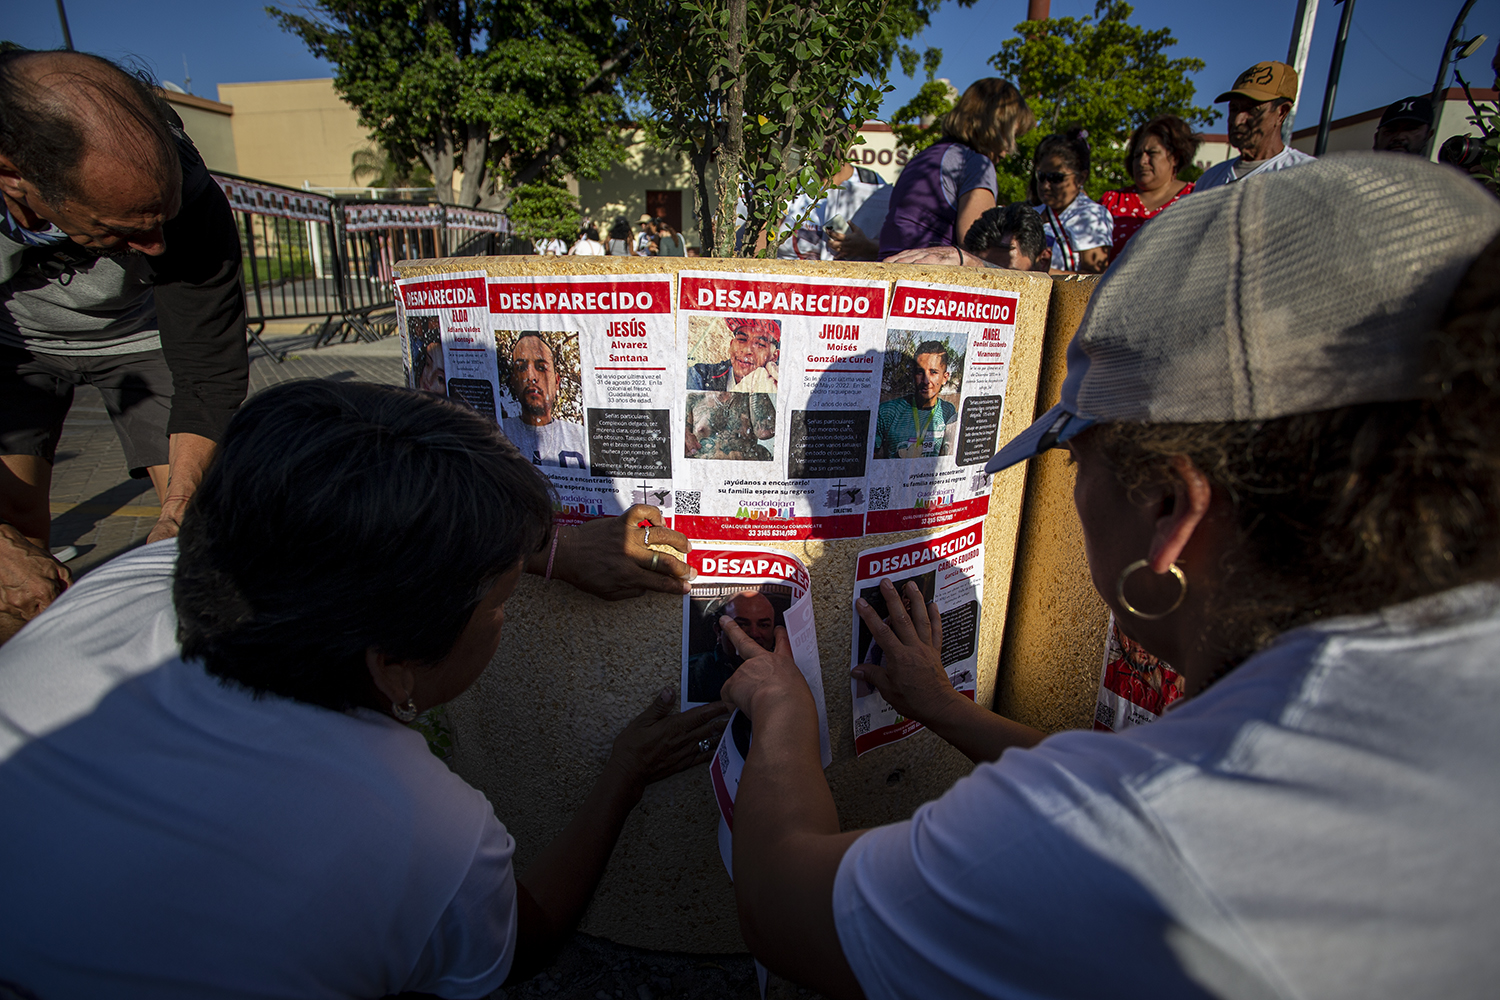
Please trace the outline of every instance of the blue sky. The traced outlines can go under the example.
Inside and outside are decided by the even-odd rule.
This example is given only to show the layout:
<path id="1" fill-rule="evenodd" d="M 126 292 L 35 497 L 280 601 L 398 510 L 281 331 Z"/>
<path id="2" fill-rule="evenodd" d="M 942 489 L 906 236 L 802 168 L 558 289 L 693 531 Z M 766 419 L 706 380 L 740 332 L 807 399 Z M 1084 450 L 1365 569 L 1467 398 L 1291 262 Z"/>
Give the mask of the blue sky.
<path id="1" fill-rule="evenodd" d="M 332 68 L 311 56 L 297 39 L 280 31 L 264 12 L 264 3 L 247 0 L 66 0 L 75 47 L 112 57 L 136 60 L 164 79 L 181 84 L 185 56 L 195 94 L 215 98 L 217 83 L 331 76 Z M 1333 117 L 1352 114 L 1430 89 L 1441 47 L 1463 0 L 1357 0 Z M 1208 65 L 1196 78 L 1199 104 L 1206 104 L 1248 66 L 1263 58 L 1285 59 L 1297 0 L 1265 0 L 1252 4 L 1230 0 L 1138 0 L 1133 21 L 1149 28 L 1170 26 L 1179 42 L 1173 54 L 1201 58 Z M 941 47 L 945 57 L 939 73 L 961 89 L 974 79 L 994 73 L 986 63 L 1025 15 L 1026 0 L 980 0 L 970 9 L 947 3 L 915 45 Z M 1297 126 L 1316 125 L 1342 5 L 1321 0 Z M 10 4 L 0 36 L 33 47 L 60 47 L 62 40 L 53 2 Z M 1478 0 L 1469 16 L 1467 36 L 1485 32 L 1491 40 L 1461 68 L 1472 84 L 1490 86 L 1489 61 L 1500 38 L 1500 0 Z M 884 109 L 892 112 L 914 92 L 920 81 L 897 77 Z M 1093 0 L 1052 0 L 1053 17 L 1090 14 Z"/>

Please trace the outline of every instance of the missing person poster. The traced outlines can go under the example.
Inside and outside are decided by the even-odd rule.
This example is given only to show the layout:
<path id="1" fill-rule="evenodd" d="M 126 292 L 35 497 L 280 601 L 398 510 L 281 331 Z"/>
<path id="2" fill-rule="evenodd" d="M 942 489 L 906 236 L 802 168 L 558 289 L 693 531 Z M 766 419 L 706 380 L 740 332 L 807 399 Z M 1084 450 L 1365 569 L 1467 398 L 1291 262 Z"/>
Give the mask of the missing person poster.
<path id="1" fill-rule="evenodd" d="M 821 761 L 826 768 L 831 761 L 825 702 L 810 591 L 810 576 L 801 561 L 789 553 L 761 548 L 715 548 L 699 544 L 689 553 L 687 562 L 698 574 L 684 598 L 681 691 L 681 709 L 718 700 L 721 688 L 743 661 L 718 622 L 721 616 L 729 616 L 752 639 L 769 651 L 775 648 L 775 628 L 786 628 L 793 658 L 808 683 L 818 711 Z"/>
<path id="2" fill-rule="evenodd" d="M 936 603 L 941 617 L 941 661 L 954 688 L 973 700 L 977 694 L 977 648 L 982 602 L 983 572 L 983 520 L 954 526 L 939 534 L 860 552 L 858 556 L 854 598 L 864 598 L 884 620 L 888 616 L 887 605 L 878 584 L 889 578 L 905 603 L 907 582 L 916 582 L 924 603 Z M 856 755 L 907 738 L 924 726 L 900 715 L 871 684 L 851 677 L 853 725 Z M 855 610 L 850 667 L 865 663 L 882 663 L 884 652 Z"/>
<path id="3" fill-rule="evenodd" d="M 679 458 L 673 526 L 694 538 L 731 541 L 772 539 L 861 537 L 865 529 L 869 436 L 879 389 L 879 356 L 884 343 L 887 285 L 882 281 L 683 271 L 680 290 L 674 453 Z"/>
<path id="4" fill-rule="evenodd" d="M 395 282 L 399 305 L 398 320 L 402 325 L 403 367 L 407 374 L 409 387 L 442 394 L 496 420 L 500 404 L 500 380 L 485 293 L 485 274 L 477 271 L 452 273 Z"/>
<path id="5" fill-rule="evenodd" d="M 879 397 L 870 440 L 869 511 L 865 530 L 870 534 L 944 525 L 984 516 L 988 510 L 990 483 L 982 468 L 996 450 L 1018 302 L 1016 293 L 902 280 L 894 286 L 881 367 Z"/>
<path id="6" fill-rule="evenodd" d="M 1097 694 L 1094 730 L 1120 732 L 1132 727 L 1153 722 L 1184 695 L 1185 679 L 1162 660 L 1152 655 L 1120 630 L 1116 618 L 1111 614 L 1099 689 Z"/>
<path id="7" fill-rule="evenodd" d="M 558 491 L 556 519 L 565 524 L 619 514 L 633 503 L 652 504 L 671 517 L 673 467 L 670 422 L 676 389 L 668 375 L 675 367 L 672 278 L 662 275 L 591 275 L 490 279 L 487 298 L 499 375 L 499 422 L 507 437 L 546 474 Z"/>

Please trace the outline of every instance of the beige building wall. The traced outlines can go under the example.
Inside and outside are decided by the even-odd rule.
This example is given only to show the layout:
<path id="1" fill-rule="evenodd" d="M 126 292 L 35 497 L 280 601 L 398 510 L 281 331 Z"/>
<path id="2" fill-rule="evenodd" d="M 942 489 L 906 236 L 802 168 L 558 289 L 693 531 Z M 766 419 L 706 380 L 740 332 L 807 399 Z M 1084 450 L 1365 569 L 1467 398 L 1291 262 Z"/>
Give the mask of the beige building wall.
<path id="1" fill-rule="evenodd" d="M 352 184 L 351 159 L 355 151 L 371 145 L 366 130 L 358 124 L 358 113 L 339 98 L 330 79 L 321 79 L 221 84 L 218 89 L 220 101 L 233 107 L 233 137 L 239 175 L 292 187 L 348 187 Z"/>
<path id="2" fill-rule="evenodd" d="M 687 158 L 678 152 L 658 150 L 646 141 L 643 131 L 637 129 L 626 134 L 627 158 L 605 170 L 598 179 L 576 179 L 576 189 L 582 213 L 599 228 L 601 240 L 607 239 L 609 226 L 617 216 L 625 216 L 631 224 L 633 234 L 639 231 L 636 222 L 641 215 L 647 213 L 647 191 L 673 193 L 680 208 L 682 233 L 688 246 L 702 245 L 695 217 L 695 200 L 693 175 Z"/>
<path id="3" fill-rule="evenodd" d="M 234 110 L 231 105 L 191 95 L 175 93 L 163 90 L 158 92 L 181 118 L 185 129 L 210 170 L 231 173 L 239 173 L 232 119 Z"/>

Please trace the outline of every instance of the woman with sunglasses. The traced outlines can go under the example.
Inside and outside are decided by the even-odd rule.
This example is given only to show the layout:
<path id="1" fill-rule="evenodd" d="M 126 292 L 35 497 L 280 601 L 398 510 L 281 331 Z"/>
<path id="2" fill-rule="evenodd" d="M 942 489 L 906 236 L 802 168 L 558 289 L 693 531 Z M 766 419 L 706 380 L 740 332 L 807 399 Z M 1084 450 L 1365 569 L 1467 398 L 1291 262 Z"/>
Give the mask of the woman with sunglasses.
<path id="1" fill-rule="evenodd" d="M 1047 244 L 1052 251 L 1053 270 L 1086 273 L 1101 273 L 1108 264 L 1114 224 L 1110 212 L 1082 191 L 1090 173 L 1090 153 L 1085 130 L 1077 128 L 1047 136 L 1038 147 L 1035 156 L 1031 195 L 1043 220 Z"/>
<path id="2" fill-rule="evenodd" d="M 880 237 L 879 257 L 883 259 L 903 251 L 938 246 L 961 247 L 969 227 L 983 212 L 997 205 L 996 164 L 1015 150 L 1017 138 L 1031 128 L 1036 119 L 1015 87 L 1001 78 L 987 78 L 974 82 L 941 121 L 941 139 L 914 157 L 902 170 L 894 189 Z"/>
<path id="3" fill-rule="evenodd" d="M 1128 145 L 1126 161 L 1135 184 L 1124 189 L 1105 192 L 1100 202 L 1113 218 L 1113 244 L 1108 252 L 1111 263 L 1140 228 L 1166 208 L 1194 190 L 1194 183 L 1178 178 L 1179 171 L 1191 162 L 1201 140 L 1182 119 L 1174 115 L 1161 115 L 1135 130 Z"/>

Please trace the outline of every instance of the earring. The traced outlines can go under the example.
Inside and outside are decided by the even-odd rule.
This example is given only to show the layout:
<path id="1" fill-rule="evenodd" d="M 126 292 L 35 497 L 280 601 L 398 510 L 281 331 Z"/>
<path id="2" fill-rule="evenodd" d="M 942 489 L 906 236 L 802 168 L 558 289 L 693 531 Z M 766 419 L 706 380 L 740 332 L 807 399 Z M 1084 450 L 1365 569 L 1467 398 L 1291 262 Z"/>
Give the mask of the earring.
<path id="1" fill-rule="evenodd" d="M 392 703 L 392 714 L 399 721 L 405 723 L 411 723 L 416 717 L 418 712 L 413 698 L 409 697 L 404 704 L 400 704 Z"/>
<path id="2" fill-rule="evenodd" d="M 1168 571 L 1178 582 L 1181 589 L 1174 603 L 1164 611 L 1157 613 L 1146 613 L 1135 608 L 1126 598 L 1124 590 L 1127 579 L 1135 572 L 1149 566 L 1148 559 L 1139 559 L 1128 566 L 1122 571 L 1117 581 L 1117 598 L 1121 606 L 1134 616 L 1147 621 L 1160 620 L 1179 608 L 1185 599 L 1188 584 L 1184 573 L 1175 563 L 1169 564 Z"/>

